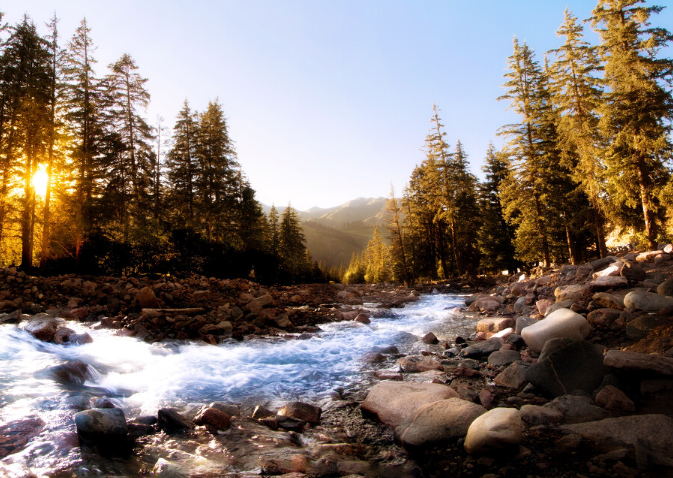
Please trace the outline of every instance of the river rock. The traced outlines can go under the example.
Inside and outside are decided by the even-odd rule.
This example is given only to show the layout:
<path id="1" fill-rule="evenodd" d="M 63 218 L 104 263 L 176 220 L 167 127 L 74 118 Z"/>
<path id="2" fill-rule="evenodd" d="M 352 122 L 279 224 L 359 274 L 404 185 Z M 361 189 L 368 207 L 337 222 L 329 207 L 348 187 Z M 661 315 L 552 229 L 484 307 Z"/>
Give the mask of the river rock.
<path id="1" fill-rule="evenodd" d="M 476 331 L 479 332 L 483 332 L 487 334 L 492 334 L 511 327 L 513 326 L 512 318 L 485 318 L 487 319 L 482 319 L 477 322 Z"/>
<path id="2" fill-rule="evenodd" d="M 124 443 L 128 432 L 128 428 L 123 411 L 118 408 L 108 408 L 106 409 L 92 409 L 83 411 L 75 414 L 74 418 L 77 431 L 80 441 L 88 444 L 99 445 L 106 447 L 110 446 L 114 448 Z"/>
<path id="3" fill-rule="evenodd" d="M 485 297 L 480 297 L 469 306 L 468 310 L 474 312 L 478 311 L 490 313 L 493 313 L 498 310 L 501 306 L 501 302 L 495 298 L 491 296 Z"/>
<path id="4" fill-rule="evenodd" d="M 673 296 L 673 276 L 671 276 L 663 282 L 657 286 L 657 293 L 663 296 Z"/>
<path id="5" fill-rule="evenodd" d="M 609 413 L 604 409 L 594 405 L 592 399 L 585 396 L 567 395 L 563 395 L 544 405 L 545 408 L 561 413 L 563 417 L 562 422 L 567 424 L 570 423 L 579 423 L 604 419 L 608 417 Z"/>
<path id="6" fill-rule="evenodd" d="M 163 408 L 158 411 L 158 419 L 157 423 L 159 428 L 167 433 L 176 433 L 185 431 L 194 428 L 194 424 L 177 412 L 177 410 L 170 408 Z"/>
<path id="7" fill-rule="evenodd" d="M 614 414 L 619 415 L 634 414 L 636 409 L 635 405 L 631 399 L 622 391 L 616 387 L 611 385 L 606 385 L 596 396 L 595 401 L 597 405 L 609 411 Z"/>
<path id="8" fill-rule="evenodd" d="M 559 301 L 555 303 L 547 309 L 545 316 L 548 316 L 554 312 L 560 309 L 567 308 L 565 309 L 570 309 L 572 306 L 576 304 L 576 301 L 572 299 L 564 299 L 566 300 Z"/>
<path id="9" fill-rule="evenodd" d="M 443 370 L 442 364 L 441 364 L 439 359 L 433 356 L 409 356 L 400 358 L 397 362 L 401 372 L 406 373 L 416 373 L 425 372 L 431 370 Z"/>
<path id="10" fill-rule="evenodd" d="M 317 407 L 307 403 L 301 402 L 290 402 L 282 407 L 277 413 L 277 415 L 304 421 L 315 425 L 319 423 L 322 411 L 320 407 Z"/>
<path id="11" fill-rule="evenodd" d="M 223 430 L 228 428 L 230 424 L 230 416 L 226 413 L 216 408 L 204 407 L 193 420 L 196 425 L 206 426 L 215 430 Z"/>
<path id="12" fill-rule="evenodd" d="M 557 302 L 559 302 L 570 299 L 576 302 L 580 302 L 588 300 L 591 295 L 591 286 L 578 284 L 572 284 L 574 285 L 561 286 L 557 287 L 554 292 Z"/>
<path id="13" fill-rule="evenodd" d="M 440 400 L 458 397 L 458 393 L 445 385 L 430 383 L 396 382 L 378 382 L 370 391 L 360 407 L 365 411 L 376 414 L 380 421 L 386 425 L 397 428 L 406 418 L 413 415 L 416 410 L 422 406 Z"/>
<path id="14" fill-rule="evenodd" d="M 561 426 L 561 430 L 567 433 L 577 434 L 590 441 L 605 451 L 621 448 L 627 448 L 631 449 L 640 447 L 646 449 L 647 456 L 653 463 L 673 468 L 673 459 L 670 454 L 673 447 L 673 419 L 664 415 L 651 414 L 653 415 L 637 415 L 613 418 L 607 418 L 602 420 Z"/>
<path id="15" fill-rule="evenodd" d="M 25 465 L 21 463 L 0 463 L 0 477 L 5 478 L 37 478 L 37 476 Z"/>
<path id="16" fill-rule="evenodd" d="M 587 321 L 593 326 L 608 327 L 612 325 L 621 315 L 621 311 L 616 309 L 606 308 L 602 308 L 591 311 L 587 316 Z"/>
<path id="17" fill-rule="evenodd" d="M 659 315 L 642 315 L 627 323 L 626 328 L 626 333 L 627 337 L 636 340 L 642 339 L 648 336 L 652 330 L 660 326 L 670 325 L 673 324 L 673 319 L 667 317 L 663 317 Z"/>
<path id="18" fill-rule="evenodd" d="M 36 338 L 43 341 L 48 341 L 52 340 L 58 329 L 58 323 L 57 319 L 47 314 L 41 313 L 32 317 L 24 327 L 25 330 Z"/>
<path id="19" fill-rule="evenodd" d="M 628 263 L 624 263 L 620 271 L 620 275 L 625 278 L 631 283 L 636 283 L 645 280 L 646 276 L 646 272 L 641 266 L 634 264 Z"/>
<path id="20" fill-rule="evenodd" d="M 620 271 L 623 265 L 623 262 L 614 262 L 605 268 L 593 274 L 593 279 L 596 279 L 600 277 L 615 276 L 620 276 Z"/>
<path id="21" fill-rule="evenodd" d="M 609 367 L 628 371 L 647 372 L 654 375 L 673 376 L 673 358 L 658 355 L 648 354 L 627 351 L 611 350 L 604 355 L 604 364 Z"/>
<path id="22" fill-rule="evenodd" d="M 159 308 L 160 304 L 153 290 L 149 287 L 142 287 L 136 294 L 134 300 L 134 304 L 142 309 L 143 308 Z"/>
<path id="23" fill-rule="evenodd" d="M 151 475 L 162 478 L 186 478 L 189 476 L 182 471 L 177 465 L 162 458 L 159 458 L 153 468 Z"/>
<path id="24" fill-rule="evenodd" d="M 8 455 L 16 452 L 22 449 L 30 440 L 41 432 L 45 425 L 45 421 L 36 416 L 13 421 L 0 425 L 0 460 Z"/>
<path id="25" fill-rule="evenodd" d="M 523 329 L 521 335 L 530 349 L 536 352 L 540 352 L 546 341 L 555 338 L 569 338 L 575 340 L 582 340 L 590 334 L 591 330 L 591 326 L 584 317 L 568 309 L 559 309 L 535 324 Z"/>
<path id="26" fill-rule="evenodd" d="M 673 297 L 662 296 L 662 295 L 656 293 L 652 293 L 642 289 L 637 289 L 630 292 L 625 296 L 624 301 L 625 306 L 632 309 L 651 311 L 659 311 L 665 308 L 673 306 Z"/>
<path id="27" fill-rule="evenodd" d="M 514 389 L 520 389 L 526 382 L 525 373 L 529 365 L 521 361 L 516 361 L 510 365 L 502 372 L 494 378 L 494 383 L 499 386 Z"/>
<path id="28" fill-rule="evenodd" d="M 577 390 L 591 392 L 599 387 L 607 370 L 603 363 L 603 357 L 602 350 L 590 342 L 584 341 L 570 341 L 566 339 L 552 339 L 546 343 L 538 361 L 527 369 L 525 373 L 525 379 L 547 395 L 554 397 L 564 395 Z"/>
<path id="29" fill-rule="evenodd" d="M 543 299 L 536 301 L 536 303 L 535 304 L 539 314 L 543 316 L 546 315 L 548 309 L 554 304 L 554 300 L 550 299 Z"/>
<path id="30" fill-rule="evenodd" d="M 417 409 L 414 414 L 401 423 L 395 430 L 395 434 L 401 444 L 407 448 L 418 448 L 428 446 L 434 446 L 452 441 L 465 436 L 471 423 L 479 416 L 486 413 L 486 409 L 480 405 L 458 398 L 451 398 L 427 404 Z"/>
<path id="31" fill-rule="evenodd" d="M 493 352 L 499 350 L 503 343 L 502 339 L 495 337 L 469 346 L 463 349 L 462 353 L 465 357 L 470 358 L 480 358 L 489 356 Z"/>
<path id="32" fill-rule="evenodd" d="M 521 281 L 513 283 L 509 287 L 510 293 L 518 297 L 527 295 L 530 291 L 534 290 L 536 285 L 535 281 Z"/>
<path id="33" fill-rule="evenodd" d="M 490 354 L 488 358 L 488 364 L 494 366 L 499 367 L 511 364 L 520 359 L 520 355 L 518 351 L 514 350 L 499 350 Z"/>
<path id="34" fill-rule="evenodd" d="M 612 294 L 604 292 L 599 292 L 592 295 L 592 300 L 600 305 L 604 308 L 622 310 L 624 309 L 624 300 L 622 296 L 616 294 Z"/>
<path id="35" fill-rule="evenodd" d="M 95 374 L 94 369 L 84 362 L 77 360 L 73 360 L 50 368 L 49 371 L 50 375 L 57 381 L 61 383 L 79 385 L 83 384 L 88 380 L 95 378 Z"/>
<path id="36" fill-rule="evenodd" d="M 481 415 L 475 419 L 469 427 L 465 440 L 464 447 L 471 454 L 488 454 L 521 443 L 524 437 L 524 425 L 518 410 L 511 408 L 495 408 Z"/>
<path id="37" fill-rule="evenodd" d="M 516 321 L 515 330 L 515 334 L 520 335 L 521 335 L 521 332 L 524 328 L 534 324 L 538 322 L 538 320 L 533 318 L 527 317 L 517 317 Z"/>
<path id="38" fill-rule="evenodd" d="M 591 284 L 593 291 L 603 291 L 611 289 L 617 289 L 628 286 L 628 281 L 625 277 L 617 276 L 603 276 L 595 279 Z"/>
<path id="39" fill-rule="evenodd" d="M 439 342 L 435 334 L 431 332 L 429 332 L 429 333 L 422 337 L 421 341 L 424 343 L 429 344 L 436 344 Z"/>
<path id="40" fill-rule="evenodd" d="M 601 271 L 615 262 L 620 260 L 615 256 L 606 256 L 606 257 L 594 260 L 589 264 L 594 272 Z"/>
<path id="41" fill-rule="evenodd" d="M 529 426 L 548 426 L 558 424 L 562 421 L 564 415 L 560 411 L 550 408 L 542 406 L 529 404 L 521 407 L 520 412 L 522 420 Z"/>

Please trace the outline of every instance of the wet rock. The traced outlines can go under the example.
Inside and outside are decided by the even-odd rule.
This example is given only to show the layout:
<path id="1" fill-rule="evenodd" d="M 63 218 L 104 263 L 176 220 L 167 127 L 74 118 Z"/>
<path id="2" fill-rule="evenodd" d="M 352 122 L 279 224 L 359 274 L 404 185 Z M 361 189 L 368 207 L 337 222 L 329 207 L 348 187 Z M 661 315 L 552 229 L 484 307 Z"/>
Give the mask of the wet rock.
<path id="1" fill-rule="evenodd" d="M 430 344 L 436 344 L 439 342 L 437 338 L 434 333 L 430 332 L 424 336 L 421 340 L 423 343 Z"/>
<path id="2" fill-rule="evenodd" d="M 285 430 L 300 433 L 304 431 L 305 426 L 307 422 L 306 421 L 284 416 L 276 416 L 275 419 L 278 426 L 279 427 Z"/>
<path id="3" fill-rule="evenodd" d="M 58 328 L 58 323 L 57 319 L 47 314 L 38 314 L 32 317 L 24 327 L 25 330 L 36 338 L 43 341 L 48 341 L 52 340 Z"/>
<path id="4" fill-rule="evenodd" d="M 278 410 L 277 415 L 279 416 L 286 417 L 304 421 L 313 424 L 319 424 L 322 411 L 320 407 L 317 407 L 307 403 L 301 402 L 290 402 Z"/>
<path id="5" fill-rule="evenodd" d="M 477 322 L 476 331 L 479 332 L 483 332 L 489 335 L 496 333 L 511 327 L 514 325 L 512 319 L 508 318 L 489 318 L 485 319 L 482 319 Z"/>
<path id="6" fill-rule="evenodd" d="M 49 370 L 50 375 L 52 375 L 54 379 L 62 383 L 69 384 L 80 385 L 91 379 L 95 378 L 95 374 L 94 369 L 84 362 L 78 360 L 74 360 L 51 368 Z"/>
<path id="7" fill-rule="evenodd" d="M 609 411 L 614 414 L 621 415 L 631 414 L 635 413 L 635 405 L 631 399 L 621 390 L 611 385 L 607 385 L 597 394 L 595 400 L 597 405 Z"/>
<path id="8" fill-rule="evenodd" d="M 370 324 L 371 322 L 367 314 L 360 313 L 355 317 L 354 321 L 364 324 Z"/>
<path id="9" fill-rule="evenodd" d="M 376 415 L 382 423 L 392 427 L 397 427 L 407 418 L 413 415 L 416 410 L 422 406 L 436 401 L 451 398 L 457 398 L 458 394 L 447 386 L 433 383 L 393 382 L 381 382 L 374 385 L 361 405 L 362 410 Z"/>
<path id="10" fill-rule="evenodd" d="M 602 450 L 615 450 L 621 448 L 629 448 L 640 447 L 653 463 L 669 467 L 673 467 L 673 459 L 670 452 L 673 447 L 673 419 L 666 415 L 638 415 L 614 418 L 607 418 L 603 420 L 560 426 L 562 431 L 579 435 L 583 438 L 592 442 Z"/>
<path id="11" fill-rule="evenodd" d="M 3 323 L 16 323 L 20 322 L 22 317 L 22 313 L 21 309 L 19 309 L 7 314 L 0 314 L 0 324 Z M 2 301 L 0 301 L 1 305 Z"/>
<path id="12" fill-rule="evenodd" d="M 254 409 L 251 415 L 252 418 L 258 420 L 271 417 L 275 417 L 276 414 L 272 411 L 265 407 L 261 405 L 257 405 Z"/>
<path id="13" fill-rule="evenodd" d="M 45 425 L 45 422 L 37 416 L 8 422 L 0 426 L 0 459 L 8 455 L 16 452 L 22 449 L 30 440 L 41 432 Z"/>
<path id="14" fill-rule="evenodd" d="M 599 292 L 592 295 L 592 300 L 600 305 L 604 308 L 622 310 L 624 309 L 624 302 L 623 297 L 619 295 L 603 292 Z"/>
<path id="15" fill-rule="evenodd" d="M 415 373 L 424 372 L 432 370 L 437 370 L 444 371 L 440 361 L 435 356 L 408 356 L 400 358 L 397 362 L 401 372 L 406 373 Z"/>
<path id="16" fill-rule="evenodd" d="M 604 364 L 608 367 L 629 371 L 648 372 L 655 375 L 673 376 L 673 358 L 655 355 L 626 351 L 610 350 L 604 355 Z"/>
<path id="17" fill-rule="evenodd" d="M 230 417 L 235 416 L 240 416 L 241 414 L 239 405 L 230 404 L 219 402 L 213 402 L 208 405 L 208 408 L 213 408 L 223 412 L 230 416 Z"/>
<path id="18" fill-rule="evenodd" d="M 399 373 L 382 371 L 376 371 L 375 373 L 374 371 L 374 376 L 380 380 L 382 380 L 403 381 L 403 375 Z"/>
<path id="19" fill-rule="evenodd" d="M 471 423 L 479 416 L 486 413 L 486 409 L 480 405 L 458 398 L 452 398 L 434 402 L 423 406 L 416 410 L 414 414 L 401 423 L 395 430 L 396 437 L 404 447 L 414 449 L 429 446 L 434 446 L 453 441 L 465 436 Z"/>
<path id="20" fill-rule="evenodd" d="M 463 355 L 468 358 L 477 358 L 488 357 L 492 353 L 500 349 L 503 343 L 502 339 L 495 337 L 469 346 L 462 351 Z"/>
<path id="21" fill-rule="evenodd" d="M 615 321 L 620 317 L 621 311 L 616 309 L 606 308 L 601 308 L 591 311 L 587 316 L 587 321 L 593 326 L 607 327 L 612 326 Z"/>
<path id="22" fill-rule="evenodd" d="M 117 408 L 111 408 L 107 409 L 96 409 L 86 410 L 75 414 L 74 419 L 78 435 L 81 443 L 102 447 L 102 451 L 114 451 L 121 446 L 125 445 L 128 429 L 124 414 L 122 410 Z"/>
<path id="23" fill-rule="evenodd" d="M 602 350 L 590 342 L 584 341 L 570 341 L 566 339 L 552 339 L 546 343 L 538 361 L 527 369 L 525 373 L 525 379 L 547 395 L 553 397 L 564 395 L 577 390 L 589 392 L 594 390 L 600 385 L 607 370 L 603 363 Z"/>
<path id="24" fill-rule="evenodd" d="M 554 409 L 542 406 L 528 404 L 530 405 L 525 405 L 520 408 L 521 419 L 529 426 L 548 426 L 557 424 L 561 422 L 563 418 L 563 414 L 559 411 Z"/>
<path id="25" fill-rule="evenodd" d="M 163 408 L 158 411 L 158 419 L 157 423 L 159 428 L 169 434 L 187 431 L 194 428 L 194 424 L 177 412 L 177 410 L 170 408 Z"/>
<path id="26" fill-rule="evenodd" d="M 162 478 L 187 478 L 189 475 L 181 471 L 181 470 L 177 465 L 166 460 L 160 457 L 152 469 L 151 475 Z"/>
<path id="27" fill-rule="evenodd" d="M 464 447 L 471 454 L 488 454 L 499 451 L 501 449 L 519 445 L 523 440 L 524 425 L 518 410 L 510 408 L 495 408 L 476 418 L 469 427 L 465 440 Z"/>
<path id="28" fill-rule="evenodd" d="M 584 317 L 568 309 L 559 309 L 535 324 L 523 329 L 521 334 L 527 345 L 535 352 L 540 352 L 547 341 L 554 338 L 569 338 L 575 340 L 582 340 L 588 336 L 591 331 L 591 326 Z"/>
<path id="29" fill-rule="evenodd" d="M 141 308 L 159 308 L 160 304 L 154 292 L 151 288 L 147 287 L 142 287 L 136 294 L 134 300 L 134 304 Z"/>
<path id="30" fill-rule="evenodd" d="M 659 311 L 665 308 L 673 306 L 673 297 L 664 296 L 656 293 L 652 293 L 642 289 L 637 289 L 630 292 L 625 296 L 624 301 L 625 306 L 632 309 L 638 310 L 655 311 Z"/>
<path id="31" fill-rule="evenodd" d="M 563 415 L 562 422 L 567 424 L 588 422 L 606 418 L 610 415 L 606 410 L 600 407 L 593 405 L 593 401 L 589 397 L 572 395 L 566 395 L 556 398 L 542 407 L 556 411 Z"/>
<path id="32" fill-rule="evenodd" d="M 77 346 L 87 344 L 93 342 L 93 338 L 87 333 L 85 332 L 81 334 L 73 334 L 69 336 L 68 344 L 73 346 Z"/>
<path id="33" fill-rule="evenodd" d="M 520 355 L 518 351 L 514 350 L 499 350 L 489 355 L 488 360 L 488 364 L 498 367 L 508 365 L 520 359 Z"/>
<path id="34" fill-rule="evenodd" d="M 469 306 L 468 310 L 474 312 L 478 311 L 490 313 L 493 313 L 499 309 L 502 305 L 500 301 L 494 297 L 490 296 L 482 297 L 479 298 Z"/>
<path id="35" fill-rule="evenodd" d="M 525 379 L 526 369 L 530 366 L 520 361 L 516 361 L 510 365 L 502 372 L 495 377 L 494 382 L 496 385 L 513 389 L 520 389 L 526 382 L 526 377 Z"/>
<path id="36" fill-rule="evenodd" d="M 226 413 L 216 408 L 205 407 L 205 408 L 201 410 L 193 420 L 195 424 L 208 427 L 214 430 L 223 430 L 228 428 L 230 424 L 230 416 Z"/>

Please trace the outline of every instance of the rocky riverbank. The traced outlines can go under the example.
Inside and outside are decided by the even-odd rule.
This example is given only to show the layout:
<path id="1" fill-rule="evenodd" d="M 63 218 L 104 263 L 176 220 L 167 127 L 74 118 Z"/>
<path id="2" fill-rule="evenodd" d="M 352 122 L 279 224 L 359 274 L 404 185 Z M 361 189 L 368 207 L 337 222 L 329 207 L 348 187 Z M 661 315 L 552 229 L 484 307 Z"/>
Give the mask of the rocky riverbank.
<path id="1" fill-rule="evenodd" d="M 467 297 L 465 312 L 474 316 L 475 333 L 469 337 L 433 335 L 422 336 L 423 352 L 403 357 L 394 347 L 374 352 L 366 358 L 379 381 L 369 389 L 342 390 L 323 403 L 290 402 L 275 410 L 217 402 L 183 409 L 162 409 L 155 415 L 128 420 L 103 397 L 74 416 L 79 435 L 70 439 L 92 463 L 112 454 L 132 457 L 133 465 L 118 472 L 165 476 L 223 476 L 222 469 L 230 470 L 227 476 L 463 476 L 524 477 L 673 476 L 673 299 L 673 245 L 659 251 L 623 254 L 584 264 L 537 271 L 530 276 L 504 278 L 491 289 Z M 22 307 L 1 317 L 0 321 L 17 320 L 35 335 L 33 324 L 69 314 L 150 341 L 176 337 L 213 343 L 250 334 L 312 334 L 318 322 L 341 320 L 376 321 L 377 312 L 359 308 L 364 303 L 378 303 L 383 310 L 417 299 L 419 291 L 393 287 L 308 286 L 263 288 L 251 282 L 190 278 L 179 281 L 67 277 L 47 287 L 48 301 L 38 280 L 5 269 L 1 295 L 5 310 Z M 14 442 L 18 451 L 40 430 L 39 418 L 28 418 L 0 427 L 0 452 Z M 58 321 L 41 339 L 76 343 L 86 339 L 65 333 Z M 9 456 L 3 465 L 7 476 L 32 476 Z M 54 470 L 49 476 L 72 476 L 72 469 Z M 77 380 L 77 367 L 65 372 L 68 380 Z"/>

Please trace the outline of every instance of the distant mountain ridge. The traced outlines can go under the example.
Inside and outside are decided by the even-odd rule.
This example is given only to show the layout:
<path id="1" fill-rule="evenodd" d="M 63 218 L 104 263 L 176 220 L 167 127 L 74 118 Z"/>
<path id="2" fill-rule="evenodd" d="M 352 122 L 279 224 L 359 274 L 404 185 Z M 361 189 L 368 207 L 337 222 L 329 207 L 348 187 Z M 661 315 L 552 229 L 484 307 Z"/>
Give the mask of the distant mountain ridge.
<path id="1" fill-rule="evenodd" d="M 313 207 L 304 211 L 298 211 L 302 221 L 308 222 L 311 221 L 320 223 L 327 226 L 338 228 L 352 222 L 361 222 L 368 226 L 373 227 L 385 224 L 385 210 L 387 199 L 382 197 L 374 198 L 359 197 L 353 200 L 348 201 L 340 205 L 328 208 Z M 262 205 L 264 213 L 268 215 L 271 207 L 263 204 Z M 279 215 L 286 207 L 277 207 Z"/>

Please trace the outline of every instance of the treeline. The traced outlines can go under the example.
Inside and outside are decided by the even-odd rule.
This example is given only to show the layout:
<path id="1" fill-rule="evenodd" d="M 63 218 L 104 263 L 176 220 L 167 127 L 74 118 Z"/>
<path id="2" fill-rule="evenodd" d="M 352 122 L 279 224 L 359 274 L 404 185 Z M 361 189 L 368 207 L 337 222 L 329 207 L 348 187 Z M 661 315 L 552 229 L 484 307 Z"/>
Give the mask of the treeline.
<path id="1" fill-rule="evenodd" d="M 125 53 L 101 75 L 96 72 L 95 45 L 85 19 L 70 39 L 62 45 L 56 16 L 47 26 L 48 34 L 42 37 L 27 15 L 17 25 L 3 25 L 0 47 L 0 265 L 16 264 L 25 269 L 38 268 L 43 272 L 112 273 L 116 274 L 193 272 L 222 277 L 247 277 L 251 272 L 258 281 L 315 281 L 324 279 L 307 252 L 297 212 L 289 206 L 280 217 L 274 208 L 266 218 L 238 162 L 221 104 L 215 99 L 201 112 L 193 111 L 186 100 L 176 119 L 171 135 L 160 117 L 153 126 L 142 116 L 151 98 L 135 60 Z"/>
<path id="2" fill-rule="evenodd" d="M 514 40 L 513 54 L 508 58 L 502 99 L 518 116 L 519 122 L 503 126 L 498 133 L 508 140 L 500 152 L 490 145 L 484 165 L 485 180 L 481 183 L 469 170 L 468 158 L 459 140 L 453 149 L 448 146 L 437 108 L 433 108 L 432 127 L 425 141 L 426 159 L 414 169 L 401 201 L 390 195 L 388 225 L 393 240 L 386 254 L 381 253 L 380 238 L 375 234 L 366 252 L 352 260 L 344 280 L 360 281 L 437 279 L 482 272 L 512 271 L 521 266 L 570 262 L 575 264 L 607 254 L 606 235 L 612 232 L 630 235 L 632 241 L 645 248 L 655 249 L 660 242 L 671 241 L 673 208 L 672 153 L 671 141 L 673 60 L 657 56 L 673 37 L 667 30 L 650 25 L 650 18 L 663 7 L 645 6 L 642 0 L 600 0 L 587 21 L 600 37 L 600 45 L 591 45 L 583 37 L 583 25 L 568 9 L 557 34 L 565 40 L 559 48 L 546 53 L 541 63 L 527 44 Z"/>

